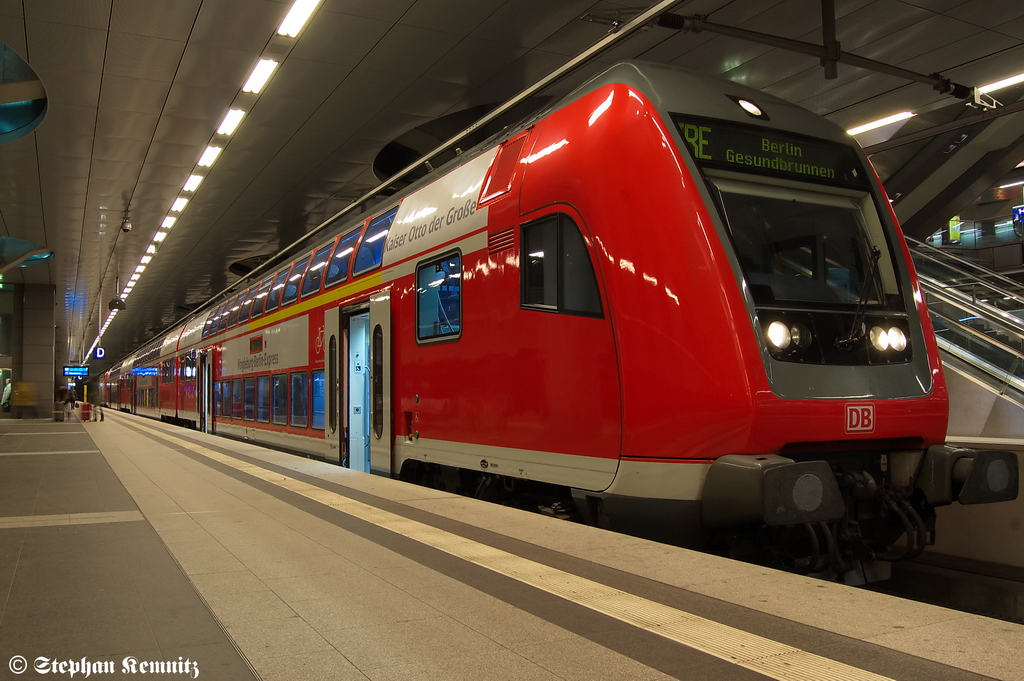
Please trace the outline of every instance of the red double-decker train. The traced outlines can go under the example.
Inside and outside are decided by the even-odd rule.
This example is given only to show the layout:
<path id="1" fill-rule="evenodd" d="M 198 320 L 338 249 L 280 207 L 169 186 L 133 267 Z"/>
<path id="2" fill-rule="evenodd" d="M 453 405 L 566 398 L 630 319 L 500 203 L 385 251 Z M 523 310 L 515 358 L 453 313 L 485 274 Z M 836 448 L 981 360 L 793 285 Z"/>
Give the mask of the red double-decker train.
<path id="1" fill-rule="evenodd" d="M 1017 496 L 1016 455 L 944 446 L 948 404 L 938 351 L 906 246 L 880 184 L 857 144 L 837 126 L 792 104 L 732 83 L 700 78 L 672 68 L 628 63 L 614 66 L 547 110 L 463 155 L 358 218 L 343 216 L 320 232 L 331 238 L 283 257 L 273 272 L 236 282 L 233 292 L 118 364 L 103 379 L 110 406 L 326 459 L 346 467 L 500 499 L 522 488 L 546 496 L 539 504 L 612 529 L 740 554 L 765 546 L 782 561 L 803 571 L 845 573 L 860 561 L 872 565 L 917 554 L 933 538 L 935 505 L 1001 501 Z"/>

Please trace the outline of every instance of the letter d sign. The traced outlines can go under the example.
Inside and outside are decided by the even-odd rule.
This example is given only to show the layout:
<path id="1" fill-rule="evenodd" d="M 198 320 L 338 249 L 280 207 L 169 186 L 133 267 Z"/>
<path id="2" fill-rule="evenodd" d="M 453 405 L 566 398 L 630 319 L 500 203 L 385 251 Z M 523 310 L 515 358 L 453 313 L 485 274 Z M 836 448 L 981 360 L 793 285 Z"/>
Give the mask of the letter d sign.
<path id="1" fill-rule="evenodd" d="M 875 427 L 874 416 L 874 408 L 873 404 L 847 404 L 845 412 L 845 430 L 847 433 L 864 432 L 873 432 Z"/>

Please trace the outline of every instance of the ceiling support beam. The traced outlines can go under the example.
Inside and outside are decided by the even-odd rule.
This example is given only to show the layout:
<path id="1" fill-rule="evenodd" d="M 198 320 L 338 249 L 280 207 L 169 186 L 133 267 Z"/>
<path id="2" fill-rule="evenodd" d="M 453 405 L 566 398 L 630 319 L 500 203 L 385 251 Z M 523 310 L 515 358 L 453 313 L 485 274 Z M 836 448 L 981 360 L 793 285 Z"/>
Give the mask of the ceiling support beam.
<path id="1" fill-rule="evenodd" d="M 955 83 L 938 73 L 927 75 L 862 57 L 839 49 L 839 44 L 835 39 L 834 9 L 833 0 L 822 0 L 824 46 L 820 45 L 724 25 L 707 21 L 707 15 L 682 15 L 666 13 L 658 18 L 657 25 L 663 27 L 684 32 L 697 32 L 705 31 L 758 43 L 819 58 L 825 68 L 827 79 L 831 68 L 841 62 L 857 67 L 932 86 L 936 91 L 962 99 L 975 99 L 974 88 Z M 831 28 L 827 27 L 831 18 Z"/>

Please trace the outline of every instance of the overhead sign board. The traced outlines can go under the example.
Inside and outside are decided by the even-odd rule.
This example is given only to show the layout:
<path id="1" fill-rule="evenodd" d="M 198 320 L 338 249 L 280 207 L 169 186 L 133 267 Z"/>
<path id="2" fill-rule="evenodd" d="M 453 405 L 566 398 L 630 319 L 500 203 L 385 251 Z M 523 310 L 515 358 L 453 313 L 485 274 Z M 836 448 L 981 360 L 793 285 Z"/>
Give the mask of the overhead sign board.
<path id="1" fill-rule="evenodd" d="M 63 376 L 68 377 L 88 377 L 89 373 L 89 366 L 63 366 Z"/>

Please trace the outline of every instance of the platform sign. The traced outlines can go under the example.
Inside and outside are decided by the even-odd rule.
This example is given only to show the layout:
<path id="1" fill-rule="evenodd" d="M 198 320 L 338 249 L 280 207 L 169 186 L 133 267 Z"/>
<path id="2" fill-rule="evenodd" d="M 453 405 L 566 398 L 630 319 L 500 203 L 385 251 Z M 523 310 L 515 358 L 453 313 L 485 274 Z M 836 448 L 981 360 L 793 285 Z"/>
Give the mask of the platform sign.
<path id="1" fill-rule="evenodd" d="M 1024 205 L 1023 205 L 1013 207 L 1012 212 L 1012 223 L 1015 234 L 1019 237 L 1024 238 Z"/>
<path id="2" fill-rule="evenodd" d="M 102 347 L 96 347 L 93 352 L 93 358 L 99 360 L 105 358 L 105 349 Z"/>
<path id="3" fill-rule="evenodd" d="M 63 376 L 68 377 L 82 377 L 80 378 L 88 377 L 89 373 L 89 366 L 63 366 Z"/>

